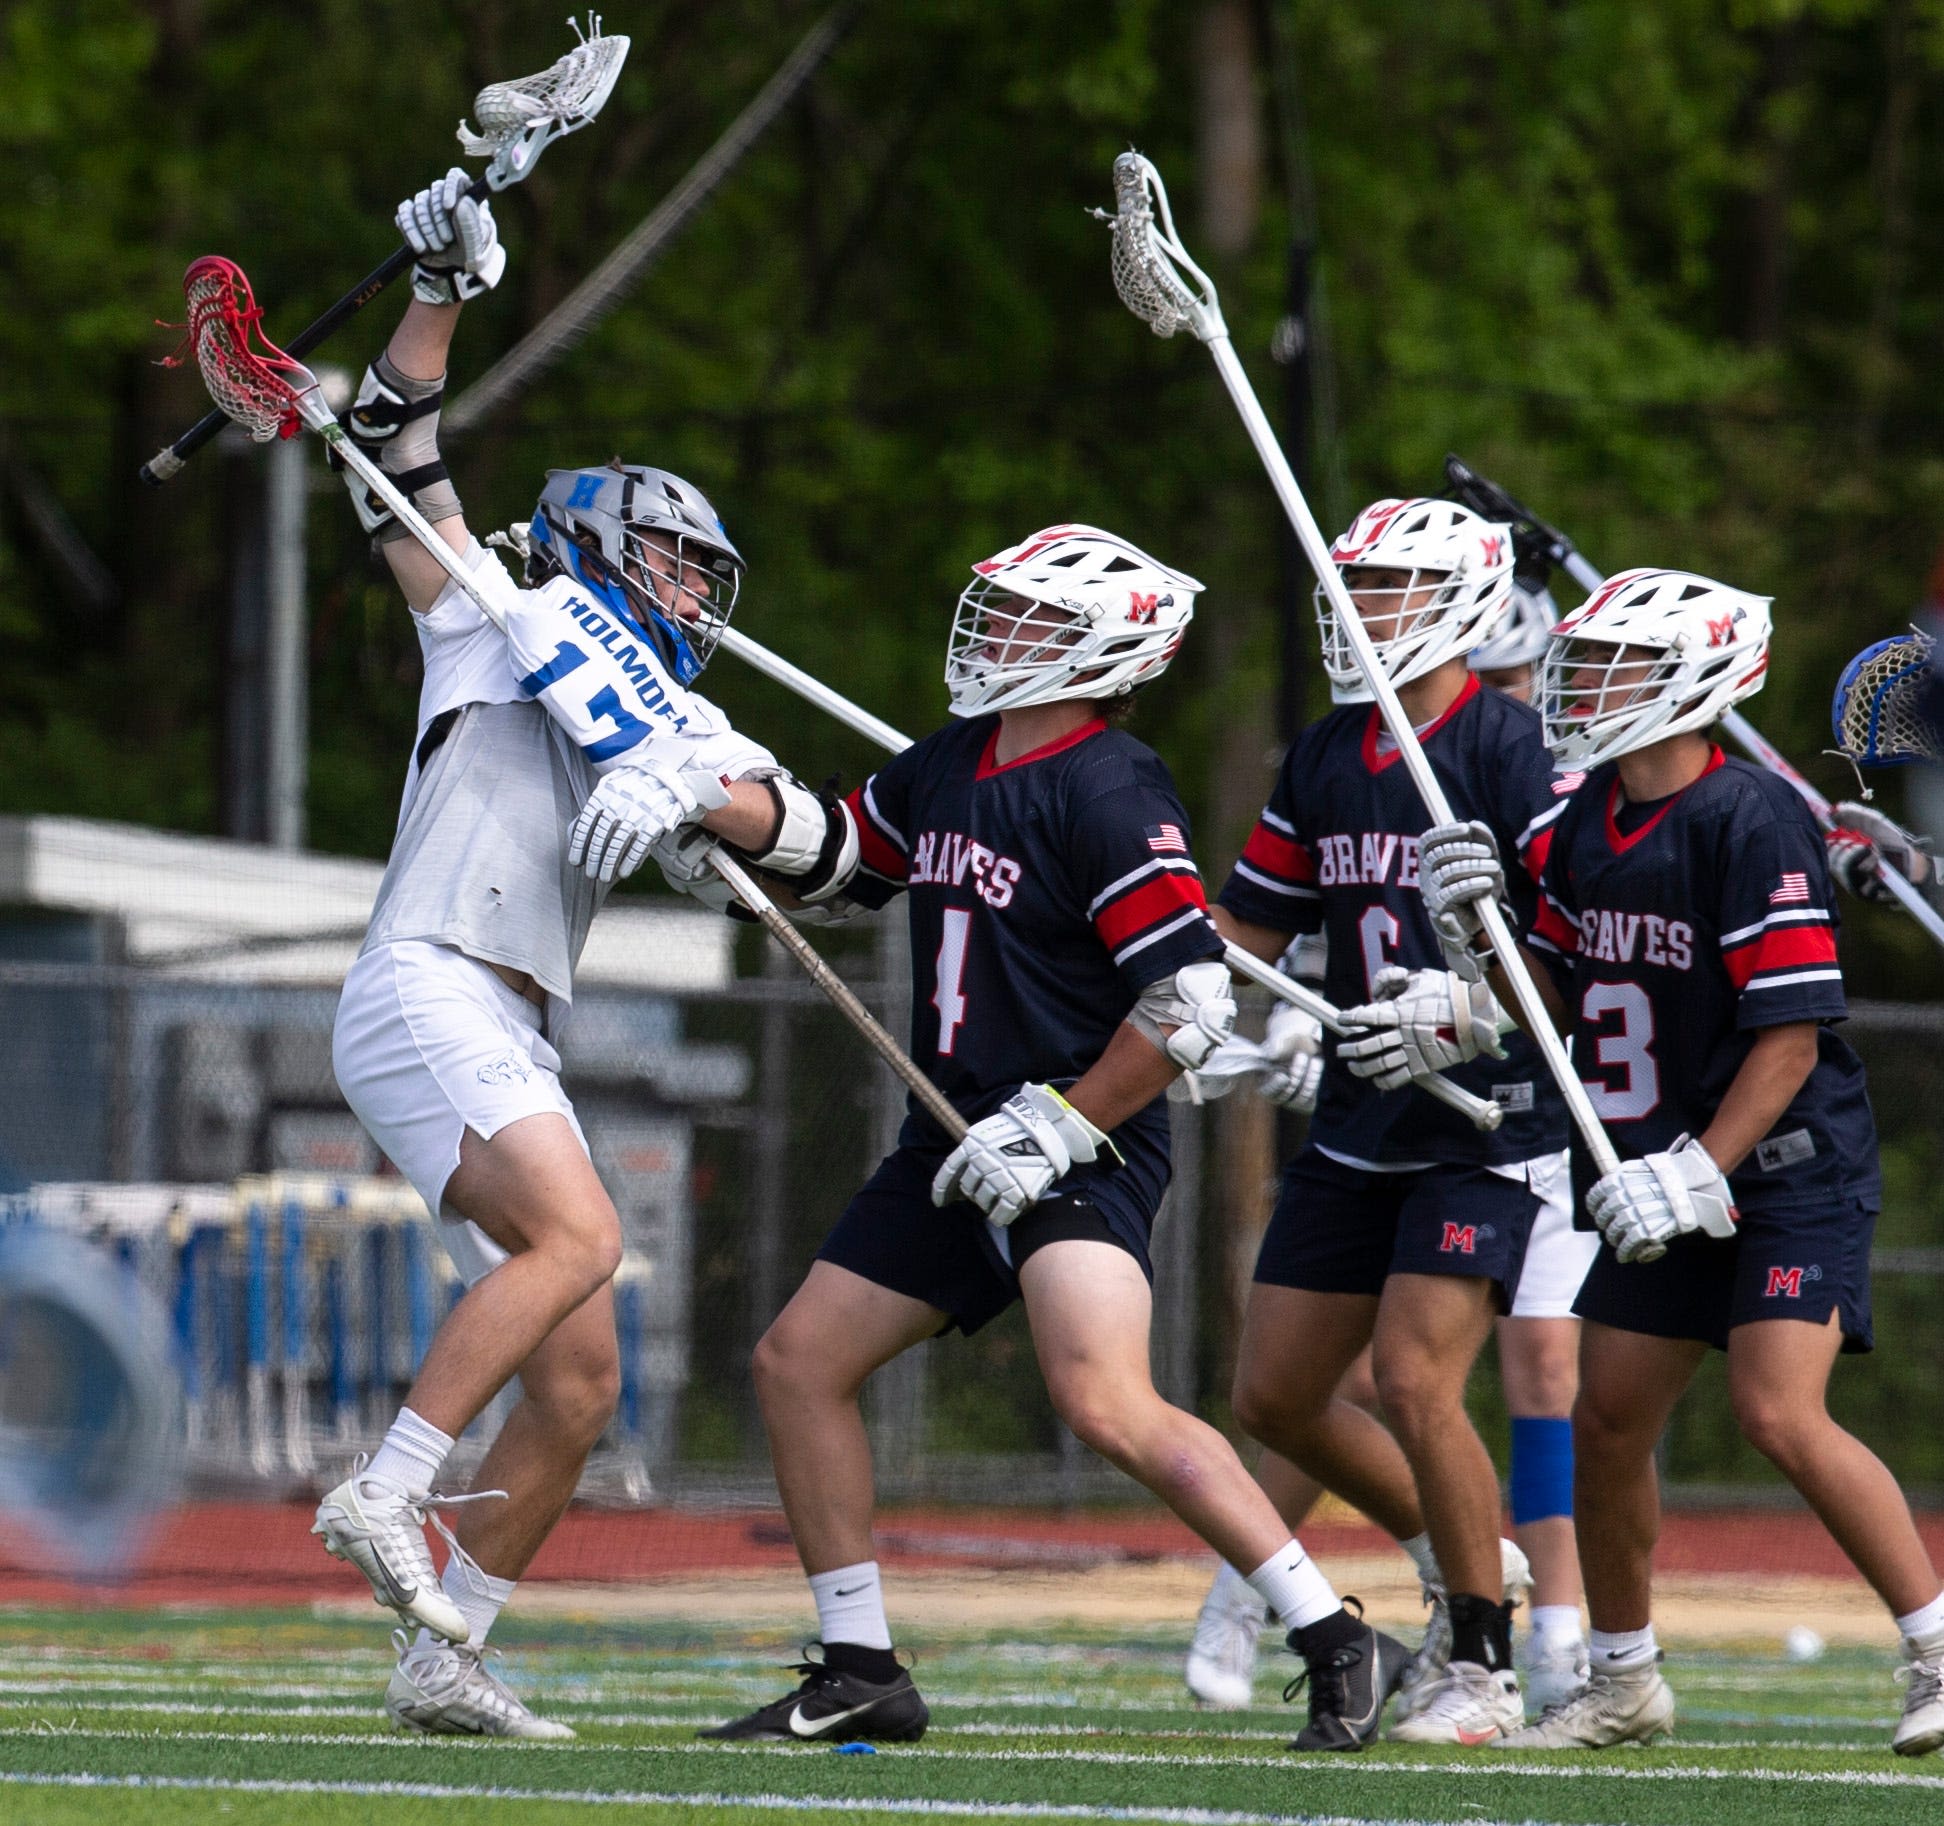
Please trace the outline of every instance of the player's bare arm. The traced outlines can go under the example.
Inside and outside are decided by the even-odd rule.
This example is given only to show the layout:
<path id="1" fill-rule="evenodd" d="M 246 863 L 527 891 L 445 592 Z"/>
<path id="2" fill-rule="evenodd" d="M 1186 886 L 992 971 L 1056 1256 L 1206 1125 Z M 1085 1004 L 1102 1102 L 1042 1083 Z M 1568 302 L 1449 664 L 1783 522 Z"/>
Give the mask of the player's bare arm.
<path id="1" fill-rule="evenodd" d="M 1219 934 L 1226 940 L 1264 961 L 1274 962 L 1290 944 L 1291 933 L 1241 918 L 1217 903 L 1211 907 L 1210 913 Z"/>
<path id="2" fill-rule="evenodd" d="M 1818 1023 L 1804 1020 L 1761 1030 L 1729 1087 L 1716 1114 L 1699 1141 L 1724 1175 L 1734 1172 L 1783 1115 L 1813 1071 L 1818 1057 Z"/>

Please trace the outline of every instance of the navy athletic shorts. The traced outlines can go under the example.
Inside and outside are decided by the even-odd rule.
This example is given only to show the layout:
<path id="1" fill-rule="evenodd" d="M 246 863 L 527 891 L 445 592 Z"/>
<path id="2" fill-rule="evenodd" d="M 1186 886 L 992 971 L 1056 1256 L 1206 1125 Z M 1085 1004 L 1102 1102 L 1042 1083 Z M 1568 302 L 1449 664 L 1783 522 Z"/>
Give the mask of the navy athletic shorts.
<path id="1" fill-rule="evenodd" d="M 931 1183 L 947 1155 L 943 1151 L 902 1146 L 889 1155 L 849 1204 L 816 1257 L 891 1290 L 928 1303 L 950 1316 L 941 1333 L 955 1327 L 968 1336 L 1001 1314 L 1019 1297 L 1017 1270 L 1035 1251 L 1055 1241 L 1079 1239 L 1110 1242 L 1132 1255 L 1152 1284 L 1149 1235 L 1166 1181 L 1132 1166 L 1074 1168 L 1048 1195 L 1001 1232 L 987 1223 L 973 1204 L 960 1200 L 940 1210 L 931 1201 Z"/>
<path id="2" fill-rule="evenodd" d="M 1839 1197 L 1833 1206 L 1764 1208 L 1741 1198 L 1739 1235 L 1729 1240 L 1694 1234 L 1675 1239 L 1656 1262 L 1625 1265 L 1603 1244 L 1574 1304 L 1576 1315 L 1620 1330 L 1664 1338 L 1698 1341 L 1725 1351 L 1732 1328 L 1769 1319 L 1791 1319 L 1821 1325 L 1837 1312 L 1846 1353 L 1873 1350 L 1869 1263 L 1877 1211 L 1862 1199 Z"/>
<path id="3" fill-rule="evenodd" d="M 1485 1278 L 1493 1281 L 1501 1311 L 1509 1311 L 1540 1202 L 1523 1179 L 1513 1179 L 1472 1164 L 1447 1164 L 1391 1174 L 1345 1166 L 1311 1145 L 1290 1161 L 1260 1250 L 1254 1276 L 1255 1282 L 1325 1293 L 1380 1295 L 1388 1276 L 1403 1273 Z"/>

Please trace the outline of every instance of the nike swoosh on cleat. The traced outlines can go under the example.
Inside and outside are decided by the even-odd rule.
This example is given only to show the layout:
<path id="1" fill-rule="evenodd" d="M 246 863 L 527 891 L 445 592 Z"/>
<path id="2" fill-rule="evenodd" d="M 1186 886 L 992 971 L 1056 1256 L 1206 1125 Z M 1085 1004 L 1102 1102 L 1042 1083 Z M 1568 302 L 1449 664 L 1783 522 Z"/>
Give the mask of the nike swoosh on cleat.
<path id="1" fill-rule="evenodd" d="M 1490 1728 L 1480 1731 L 1470 1731 L 1458 1726 L 1455 1730 L 1456 1741 L 1461 1745 L 1468 1747 L 1476 1747 L 1491 1741 L 1502 1734 L 1496 1729 Z"/>
<path id="2" fill-rule="evenodd" d="M 839 1712 L 815 1719 L 806 1719 L 800 1705 L 794 1708 L 786 1721 L 792 1734 L 800 1738 L 814 1738 L 824 1734 L 836 1726 L 874 1707 L 879 1702 L 875 1699 Z"/>

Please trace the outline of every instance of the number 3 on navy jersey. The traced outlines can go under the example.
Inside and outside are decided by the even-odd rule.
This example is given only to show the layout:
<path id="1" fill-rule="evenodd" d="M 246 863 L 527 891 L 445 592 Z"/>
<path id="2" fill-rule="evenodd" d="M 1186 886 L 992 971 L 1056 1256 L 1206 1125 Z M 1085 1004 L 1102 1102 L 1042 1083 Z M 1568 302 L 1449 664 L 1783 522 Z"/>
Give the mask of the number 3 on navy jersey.
<path id="1" fill-rule="evenodd" d="M 970 910 L 947 908 L 942 910 L 942 937 L 935 964 L 935 989 L 931 1000 L 940 1015 L 938 1051 L 941 1056 L 950 1056 L 954 1050 L 956 1031 L 966 1018 L 966 1004 L 962 989 L 972 918 Z"/>
<path id="2" fill-rule="evenodd" d="M 1645 990 L 1635 983 L 1594 983 L 1586 989 L 1581 1012 L 1587 1031 L 1593 1036 L 1598 1066 L 1617 1069 L 1625 1075 L 1618 1081 L 1589 1077 L 1585 1085 L 1595 1110 L 1602 1120 L 1636 1120 L 1649 1114 L 1660 1102 L 1659 1068 L 1650 1048 L 1654 1037 L 1653 1006 Z M 1618 1031 L 1606 1027 L 1607 1016 L 1619 1016 Z"/>

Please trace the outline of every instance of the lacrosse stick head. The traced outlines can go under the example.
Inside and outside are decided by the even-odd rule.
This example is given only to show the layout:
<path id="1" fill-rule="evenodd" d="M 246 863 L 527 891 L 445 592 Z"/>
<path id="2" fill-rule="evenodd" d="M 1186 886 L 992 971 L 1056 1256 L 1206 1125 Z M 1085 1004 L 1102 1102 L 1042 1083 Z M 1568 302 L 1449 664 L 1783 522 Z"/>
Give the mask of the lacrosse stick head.
<path id="1" fill-rule="evenodd" d="M 1118 156 L 1114 166 L 1116 213 L 1094 210 L 1095 218 L 1109 223 L 1112 239 L 1112 277 L 1117 292 L 1128 309 L 1158 336 L 1169 337 L 1184 328 L 1205 342 L 1226 334 L 1214 285 L 1187 254 L 1175 232 L 1165 188 L 1157 170 L 1144 156 L 1130 150 Z"/>
<path id="2" fill-rule="evenodd" d="M 1916 630 L 1881 641 L 1859 652 L 1842 671 L 1832 701 L 1832 730 L 1842 752 L 1859 765 L 1903 765 L 1915 761 L 1944 762 L 1944 742 L 1940 741 L 1939 712 L 1944 709 L 1944 682 L 1937 671 L 1933 638 Z"/>
<path id="3" fill-rule="evenodd" d="M 188 314 L 184 343 L 164 365 L 178 365 L 186 352 L 193 356 L 215 405 L 258 442 L 294 436 L 303 417 L 299 396 L 315 392 L 317 383 L 310 371 L 267 339 L 247 276 L 234 263 L 220 256 L 203 256 L 192 263 L 184 274 L 184 287 Z"/>
<path id="4" fill-rule="evenodd" d="M 466 155 L 492 159 L 485 177 L 495 192 L 526 177 L 550 141 L 574 132 L 594 119 L 615 86 L 631 45 L 628 36 L 602 34 L 600 15 L 589 13 L 586 29 L 570 17 L 579 43 L 548 68 L 533 75 L 487 86 L 476 95 L 473 112 L 477 128 L 462 120 L 456 134 Z"/>

